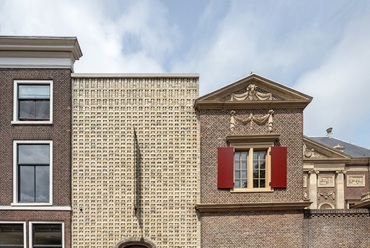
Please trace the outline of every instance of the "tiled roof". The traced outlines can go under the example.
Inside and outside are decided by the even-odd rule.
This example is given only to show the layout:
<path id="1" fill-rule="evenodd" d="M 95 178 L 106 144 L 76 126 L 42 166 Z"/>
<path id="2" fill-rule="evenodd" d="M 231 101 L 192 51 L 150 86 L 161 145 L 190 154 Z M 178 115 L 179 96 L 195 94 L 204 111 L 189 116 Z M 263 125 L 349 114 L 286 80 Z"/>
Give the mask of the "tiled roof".
<path id="1" fill-rule="evenodd" d="M 331 137 L 308 137 L 313 140 L 329 147 L 332 148 L 339 145 L 343 147 L 344 147 L 344 152 L 352 157 L 358 158 L 361 157 L 370 157 L 370 150 L 353 144 L 344 141 Z"/>

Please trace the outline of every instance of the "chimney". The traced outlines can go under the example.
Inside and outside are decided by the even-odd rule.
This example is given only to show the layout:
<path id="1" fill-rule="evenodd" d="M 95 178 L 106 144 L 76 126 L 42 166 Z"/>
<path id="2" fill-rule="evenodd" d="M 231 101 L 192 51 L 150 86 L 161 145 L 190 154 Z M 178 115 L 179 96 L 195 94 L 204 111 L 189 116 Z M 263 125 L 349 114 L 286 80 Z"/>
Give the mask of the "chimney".
<path id="1" fill-rule="evenodd" d="M 333 133 L 332 132 L 333 128 L 331 127 L 330 127 L 326 129 L 327 135 L 327 137 L 332 138 L 333 137 Z"/>

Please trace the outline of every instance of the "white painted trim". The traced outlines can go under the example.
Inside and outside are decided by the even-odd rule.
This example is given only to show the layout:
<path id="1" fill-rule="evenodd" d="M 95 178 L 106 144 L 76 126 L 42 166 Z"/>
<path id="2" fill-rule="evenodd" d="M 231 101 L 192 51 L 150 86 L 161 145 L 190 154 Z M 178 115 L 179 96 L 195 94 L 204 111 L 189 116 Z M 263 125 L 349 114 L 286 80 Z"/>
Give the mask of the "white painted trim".
<path id="1" fill-rule="evenodd" d="M 0 224 L 23 224 L 23 246 L 26 247 L 26 222 L 24 221 L 0 221 Z"/>
<path id="2" fill-rule="evenodd" d="M 51 140 L 14 140 L 13 143 L 13 201 L 12 206 L 46 206 L 44 205 L 51 206 L 53 203 L 53 141 Z M 49 169 L 49 202 L 47 203 L 19 203 L 18 200 L 18 174 L 17 153 L 17 145 L 20 144 L 48 144 L 50 148 L 49 150 L 50 154 Z"/>
<path id="3" fill-rule="evenodd" d="M 33 247 L 33 239 L 32 241 L 33 234 L 33 230 L 32 225 L 35 224 L 61 224 L 62 226 L 62 248 L 66 247 L 65 246 L 65 235 L 64 231 L 65 227 L 64 226 L 64 222 L 58 221 L 30 221 L 29 224 L 29 247 Z"/>
<path id="4" fill-rule="evenodd" d="M 48 124 L 52 124 L 53 122 L 53 92 L 53 81 L 51 80 L 14 80 L 13 91 L 13 119 L 11 123 L 12 124 L 20 125 L 23 124 L 33 124 L 37 125 Z M 38 85 L 42 84 L 49 85 L 50 87 L 50 97 L 49 101 L 50 105 L 50 117 L 49 121 L 22 121 L 18 120 L 18 86 L 19 84 L 23 84 Z"/>
<path id="5" fill-rule="evenodd" d="M 66 69 L 70 69 L 72 72 L 74 69 L 74 60 L 70 58 L 40 58 L 32 57 L 34 58 L 14 57 L 0 57 L 0 68 L 47 68 Z"/>
<path id="6" fill-rule="evenodd" d="M 35 206 L 27 205 L 29 206 L 21 205 L 12 205 L 10 206 L 0 206 L 0 210 L 21 211 L 19 210 L 37 211 L 72 211 L 72 210 L 71 206 Z"/>
<path id="7" fill-rule="evenodd" d="M 195 73 L 72 73 L 71 76 L 73 78 L 199 78 L 199 74 Z"/>

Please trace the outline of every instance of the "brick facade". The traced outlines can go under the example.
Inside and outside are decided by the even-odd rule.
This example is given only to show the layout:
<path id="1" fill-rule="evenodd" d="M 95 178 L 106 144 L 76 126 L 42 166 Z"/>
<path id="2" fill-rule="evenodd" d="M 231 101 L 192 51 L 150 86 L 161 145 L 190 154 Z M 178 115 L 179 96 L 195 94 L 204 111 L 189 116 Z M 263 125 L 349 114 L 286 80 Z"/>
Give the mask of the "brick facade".
<path id="1" fill-rule="evenodd" d="M 254 202 L 272 202 L 301 201 L 303 197 L 302 156 L 303 121 L 302 114 L 302 110 L 296 109 L 274 109 L 274 133 L 280 134 L 280 146 L 288 146 L 288 186 L 286 190 L 275 190 L 274 194 L 268 193 L 231 193 L 230 190 L 217 190 L 217 147 L 221 147 L 228 146 L 225 139 L 227 135 L 269 134 L 266 126 L 260 126 L 254 123 L 252 126 L 248 125 L 238 125 L 232 134 L 229 128 L 230 118 L 230 110 L 200 110 L 199 114 L 201 145 L 201 180 L 202 184 L 201 191 L 201 203 L 231 203 Z M 261 110 L 255 110 L 235 110 L 237 116 L 247 116 L 251 113 L 254 115 L 265 115 L 269 109 Z"/>
<path id="2" fill-rule="evenodd" d="M 52 198 L 53 206 L 71 207 L 71 75 L 70 69 L 0 69 L 0 76 L 1 80 L 0 87 L 0 111 L 1 115 L 0 122 L 0 135 L 1 139 L 0 146 L 0 169 L 2 172 L 2 177 L 0 181 L 0 206 L 5 206 L 10 207 L 13 200 L 13 140 L 53 140 L 53 187 Z M 13 94 L 14 80 L 53 80 L 53 124 L 47 125 L 33 125 L 11 124 L 13 117 Z M 71 211 L 43 210 L 32 211 L 32 206 L 27 210 L 17 210 L 15 206 L 12 211 L 4 211 L 0 210 L 0 221 L 26 221 L 28 235 L 28 221 L 59 221 L 64 223 L 65 247 L 71 247 L 70 239 Z"/>

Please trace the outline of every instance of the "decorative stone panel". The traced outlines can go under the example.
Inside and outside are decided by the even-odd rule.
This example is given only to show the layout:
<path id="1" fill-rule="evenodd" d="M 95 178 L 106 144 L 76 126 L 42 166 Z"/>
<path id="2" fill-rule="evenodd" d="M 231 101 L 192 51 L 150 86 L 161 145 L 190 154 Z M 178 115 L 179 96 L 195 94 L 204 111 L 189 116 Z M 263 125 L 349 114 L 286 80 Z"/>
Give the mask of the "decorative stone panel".
<path id="1" fill-rule="evenodd" d="M 333 175 L 325 175 L 319 174 L 318 177 L 318 187 L 335 187 L 335 177 L 334 173 Z"/>
<path id="2" fill-rule="evenodd" d="M 347 186 L 350 187 L 364 187 L 365 185 L 365 175 L 347 175 Z"/>

